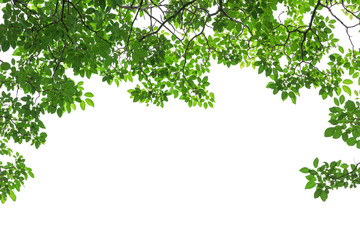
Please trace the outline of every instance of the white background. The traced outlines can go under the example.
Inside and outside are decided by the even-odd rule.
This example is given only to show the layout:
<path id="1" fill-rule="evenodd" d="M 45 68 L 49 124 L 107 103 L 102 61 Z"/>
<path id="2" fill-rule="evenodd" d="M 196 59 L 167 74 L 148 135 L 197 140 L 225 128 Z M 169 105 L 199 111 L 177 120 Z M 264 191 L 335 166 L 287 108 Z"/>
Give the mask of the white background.
<path id="1" fill-rule="evenodd" d="M 306 179 L 299 169 L 305 166 L 310 167 L 314 158 L 319 157 L 321 161 L 344 160 L 349 163 L 360 160 L 357 148 L 347 146 L 344 142 L 323 137 L 323 133 L 328 125 L 328 108 L 333 105 L 331 101 L 322 100 L 315 90 L 303 90 L 295 106 L 289 100 L 282 102 L 279 95 L 273 96 L 271 90 L 264 88 L 269 80 L 252 69 L 227 68 L 214 64 L 210 76 L 211 88 L 216 94 L 215 109 L 188 108 L 184 102 L 171 100 L 163 109 L 131 102 L 125 83 L 119 88 L 105 84 L 95 77 L 84 82 L 86 90 L 94 93 L 95 108 L 87 107 L 86 111 L 78 110 L 70 114 L 66 114 L 60 119 L 56 116 L 46 116 L 45 122 L 48 135 L 47 143 L 37 150 L 23 145 L 15 147 L 27 158 L 27 163 L 33 168 L 36 178 L 26 182 L 26 187 L 21 189 L 16 202 L 9 200 L 0 207 L 0 221 L 1 239 L 34 239 L 38 240 L 59 239 L 110 239 L 132 240 L 155 239 L 159 240 L 262 239 L 345 239 L 357 236 L 360 192 L 356 189 L 332 191 L 326 203 L 313 198 L 313 190 L 304 190 Z"/>

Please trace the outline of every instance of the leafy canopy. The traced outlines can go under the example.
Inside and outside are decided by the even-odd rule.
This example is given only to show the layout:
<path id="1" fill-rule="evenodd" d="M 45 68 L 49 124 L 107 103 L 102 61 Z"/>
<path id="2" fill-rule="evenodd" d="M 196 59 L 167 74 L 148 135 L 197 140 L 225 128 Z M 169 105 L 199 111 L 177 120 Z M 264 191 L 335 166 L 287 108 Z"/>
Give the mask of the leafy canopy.
<path id="1" fill-rule="evenodd" d="M 45 125 L 40 119 L 45 113 L 56 114 L 60 117 L 65 113 L 69 113 L 79 107 L 84 110 L 87 105 L 94 107 L 93 93 L 83 91 L 83 81 L 77 81 L 69 77 L 66 70 L 72 70 L 74 74 L 88 79 L 94 74 L 100 75 L 105 82 L 119 86 L 121 82 L 132 81 L 136 77 L 137 86 L 129 90 L 130 96 L 135 102 L 164 106 L 170 96 L 186 102 L 190 106 L 213 107 L 214 94 L 208 91 L 209 82 L 208 75 L 211 59 L 227 66 L 238 65 L 242 68 L 250 66 L 270 78 L 267 87 L 284 100 L 290 99 L 295 104 L 301 88 L 317 88 L 322 98 L 332 97 L 336 106 L 330 109 L 330 122 L 333 126 L 325 130 L 325 137 L 340 138 L 350 146 L 360 147 L 360 102 L 348 99 L 352 94 L 359 95 L 357 88 L 360 72 L 360 52 L 356 49 L 351 33 L 358 31 L 360 4 L 358 0 L 246 0 L 242 1 L 236 0 L 94 0 L 0 0 L 3 16 L 0 26 L 0 44 L 2 52 L 12 52 L 12 59 L 7 59 L 0 55 L 0 136 L 0 155 L 14 158 L 14 162 L 0 163 L 0 200 L 4 203 L 8 196 L 15 201 L 14 189 L 19 191 L 28 175 L 33 177 L 32 170 L 24 164 L 24 159 L 19 153 L 15 153 L 7 146 L 9 140 L 18 143 L 29 142 L 37 148 L 46 141 Z M 360 182 L 358 164 L 349 165 L 340 161 L 319 165 L 319 159 L 314 160 L 314 169 L 302 168 L 308 181 L 305 188 L 315 188 L 314 197 L 326 200 L 330 190 L 340 187 L 356 187 Z M 348 43 L 340 44 L 338 35 L 347 35 Z M 342 28 L 342 32 L 335 32 L 335 26 Z"/>

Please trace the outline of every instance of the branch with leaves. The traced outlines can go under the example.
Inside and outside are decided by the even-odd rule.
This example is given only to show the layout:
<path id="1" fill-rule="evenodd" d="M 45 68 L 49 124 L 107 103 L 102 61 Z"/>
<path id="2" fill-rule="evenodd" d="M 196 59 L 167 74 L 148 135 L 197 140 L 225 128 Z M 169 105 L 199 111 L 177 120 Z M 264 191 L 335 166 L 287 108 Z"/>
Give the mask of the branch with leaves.
<path id="1" fill-rule="evenodd" d="M 309 0 L 297 2 L 284 0 L 245 1 L 169 0 L 104 0 L 90 1 L 56 0 L 44 1 L 0 0 L 3 16 L 0 26 L 0 44 L 2 52 L 12 51 L 14 59 L 0 59 L 0 116 L 4 116 L 0 135 L 3 140 L 13 140 L 17 143 L 30 142 L 37 148 L 46 142 L 46 133 L 41 130 L 45 127 L 41 120 L 43 114 L 56 114 L 60 117 L 77 109 L 77 105 L 84 110 L 87 105 L 94 107 L 93 93 L 84 91 L 84 81 L 77 81 L 67 76 L 66 69 L 72 70 L 79 78 L 90 78 L 94 74 L 100 75 L 103 82 L 120 86 L 122 82 L 137 81 L 137 86 L 128 91 L 134 102 L 163 106 L 171 98 L 182 100 L 190 107 L 214 107 L 215 95 L 207 89 L 209 85 L 210 59 L 227 66 L 252 67 L 269 78 L 268 88 L 275 94 L 279 94 L 284 101 L 289 99 L 295 104 L 302 88 L 316 88 L 323 99 L 332 98 L 336 106 L 330 109 L 332 127 L 325 131 L 325 137 L 341 138 L 349 145 L 360 147 L 359 131 L 360 108 L 358 83 L 360 79 L 360 53 L 349 32 L 359 30 L 359 4 L 343 0 Z M 326 200 L 330 190 L 342 186 L 338 181 L 346 179 L 353 183 L 357 182 L 357 163 L 350 174 L 336 176 L 338 165 L 324 163 L 324 168 L 308 169 L 310 186 L 317 186 L 316 196 Z M 339 33 L 335 29 L 340 26 L 349 39 L 348 46 L 340 41 Z M 4 190 L 5 195 L 13 196 L 11 190 Z M 8 189 L 15 189 L 15 185 L 9 184 Z M 7 175 L 2 178 L 10 179 L 12 175 Z M 306 22 L 305 16 L 311 16 Z M 20 122 L 15 119 L 25 119 Z"/>

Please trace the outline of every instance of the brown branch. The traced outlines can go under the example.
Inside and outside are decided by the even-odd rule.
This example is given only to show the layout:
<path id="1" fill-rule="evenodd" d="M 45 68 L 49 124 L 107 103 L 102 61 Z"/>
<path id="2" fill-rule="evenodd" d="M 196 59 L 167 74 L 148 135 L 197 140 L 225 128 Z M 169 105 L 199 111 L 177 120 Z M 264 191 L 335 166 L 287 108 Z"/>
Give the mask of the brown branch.
<path id="1" fill-rule="evenodd" d="M 316 13 L 317 8 L 321 5 L 321 4 L 320 0 L 318 0 L 318 1 L 315 7 L 314 8 L 310 21 L 308 28 L 303 32 L 304 36 L 302 41 L 300 45 L 302 57 L 302 60 L 304 60 L 304 54 L 303 47 L 305 40 L 306 42 L 307 34 L 310 30 L 312 26 Z"/>
<path id="2" fill-rule="evenodd" d="M 164 25 L 172 19 L 174 18 L 189 5 L 190 5 L 197 1 L 198 0 L 194 0 L 192 1 L 191 1 L 187 3 L 186 3 L 180 8 L 172 15 L 168 18 L 164 20 L 157 30 L 149 33 L 140 38 L 139 41 L 140 42 L 145 39 L 145 38 L 158 33 Z"/>

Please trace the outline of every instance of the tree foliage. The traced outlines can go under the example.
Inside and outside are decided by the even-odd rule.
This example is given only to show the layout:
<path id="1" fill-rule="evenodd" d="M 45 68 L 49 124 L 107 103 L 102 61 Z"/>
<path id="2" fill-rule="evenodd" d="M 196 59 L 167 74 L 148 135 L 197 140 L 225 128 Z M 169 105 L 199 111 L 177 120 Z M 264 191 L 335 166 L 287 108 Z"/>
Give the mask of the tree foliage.
<path id="1" fill-rule="evenodd" d="M 37 148 L 46 142 L 45 126 L 40 117 L 46 113 L 62 115 L 79 107 L 84 110 L 86 105 L 93 106 L 92 93 L 84 91 L 83 82 L 69 77 L 67 70 L 73 71 L 74 75 L 89 78 L 94 74 L 100 75 L 103 82 L 119 86 L 121 82 L 131 81 L 135 78 L 138 84 L 129 93 L 134 102 L 163 106 L 170 96 L 186 102 L 191 107 L 214 107 L 214 94 L 208 91 L 209 82 L 208 75 L 211 59 L 227 66 L 238 65 L 242 68 L 252 66 L 260 74 L 264 74 L 270 79 L 267 87 L 284 100 L 288 99 L 295 104 L 301 88 L 317 88 L 322 98 L 332 97 L 336 106 L 330 109 L 330 122 L 333 126 L 325 130 L 325 137 L 342 138 L 348 145 L 360 148 L 360 102 L 349 99 L 352 94 L 359 95 L 357 88 L 360 72 L 360 54 L 352 40 L 352 31 L 358 31 L 360 6 L 359 0 L 247 0 L 243 1 L 233 0 L 94 0 L 0 0 L 4 20 L 0 25 L 0 44 L 2 52 L 12 52 L 12 59 L 0 58 L 0 89 L 1 155 L 14 157 L 14 163 L 0 164 L 0 197 L 3 204 L 9 197 L 15 200 L 14 189 L 18 191 L 29 174 L 33 178 L 32 170 L 24 165 L 24 158 L 7 147 L 9 140 L 18 143 L 29 142 Z M 302 168 L 300 172 L 307 173 L 306 189 L 315 188 L 314 198 L 320 197 L 325 202 L 330 190 L 340 187 L 356 187 L 360 182 L 358 164 L 348 165 L 340 161 L 318 166 L 318 159 L 314 159 L 314 169 Z M 348 43 L 340 43 L 340 35 L 348 36 Z M 335 31 L 336 26 L 341 27 L 343 32 Z"/>

